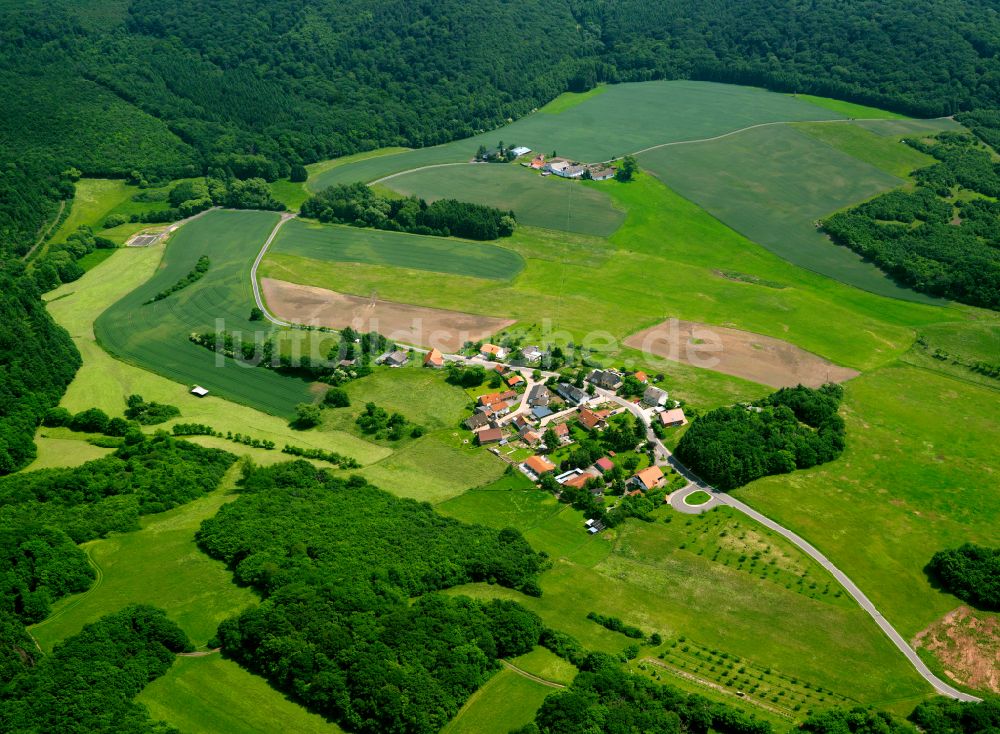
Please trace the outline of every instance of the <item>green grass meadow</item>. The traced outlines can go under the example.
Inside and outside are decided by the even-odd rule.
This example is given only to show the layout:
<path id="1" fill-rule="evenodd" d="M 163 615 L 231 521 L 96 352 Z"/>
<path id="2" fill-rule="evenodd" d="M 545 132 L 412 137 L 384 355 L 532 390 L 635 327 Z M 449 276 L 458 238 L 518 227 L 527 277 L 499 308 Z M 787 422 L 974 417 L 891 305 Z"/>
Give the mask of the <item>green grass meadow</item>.
<path id="1" fill-rule="evenodd" d="M 271 687 L 264 679 L 245 670 L 236 663 L 216 654 L 203 657 L 178 657 L 165 675 L 146 686 L 136 700 L 148 708 L 153 719 L 165 721 L 187 734 L 272 734 L 277 731 L 299 734 L 342 734 L 339 727 L 286 698 Z"/>
<path id="2" fill-rule="evenodd" d="M 557 690 L 522 676 L 514 671 L 504 669 L 494 675 L 487 683 L 474 693 L 452 721 L 442 730 L 442 734 L 505 734 L 534 720 L 535 713 L 546 697 Z"/>
<path id="3" fill-rule="evenodd" d="M 250 589 L 236 586 L 224 564 L 210 558 L 197 548 L 194 537 L 202 521 L 213 516 L 223 504 L 236 498 L 232 491 L 239 472 L 238 466 L 232 469 L 220 488 L 210 494 L 172 510 L 143 518 L 140 530 L 86 543 L 82 546 L 99 575 L 89 591 L 62 599 L 54 605 L 50 616 L 29 630 L 45 651 L 51 650 L 56 643 L 79 632 L 84 626 L 131 603 L 146 603 L 162 608 L 187 634 L 196 646 L 203 647 L 213 637 L 220 622 L 259 600 Z"/>
<path id="4" fill-rule="evenodd" d="M 345 262 L 382 265 L 496 280 L 507 280 L 516 275 L 523 267 L 523 261 L 517 253 L 501 245 L 446 238 L 350 227 L 341 225 L 329 225 L 293 220 L 284 225 L 272 244 L 269 253 L 284 254 L 330 262 Z"/>
<path id="5" fill-rule="evenodd" d="M 471 164 L 417 171 L 392 178 L 383 184 L 402 194 L 416 195 L 429 201 L 447 198 L 458 199 L 497 207 L 504 210 L 513 210 L 519 223 L 534 226 L 606 237 L 613 233 L 624 220 L 625 214 L 615 207 L 599 181 L 589 185 L 582 181 L 562 179 L 556 176 L 543 177 L 537 172 L 519 165 L 488 164 Z"/>
<path id="6" fill-rule="evenodd" d="M 864 161 L 897 178 L 906 179 L 916 169 L 931 165 L 936 161 L 932 157 L 916 150 L 901 142 L 900 137 L 888 137 L 856 124 L 828 123 L 800 123 L 794 125 L 794 129 L 805 134 L 842 152 Z M 887 122 L 880 125 L 884 128 L 893 129 L 898 124 L 894 122 Z"/>

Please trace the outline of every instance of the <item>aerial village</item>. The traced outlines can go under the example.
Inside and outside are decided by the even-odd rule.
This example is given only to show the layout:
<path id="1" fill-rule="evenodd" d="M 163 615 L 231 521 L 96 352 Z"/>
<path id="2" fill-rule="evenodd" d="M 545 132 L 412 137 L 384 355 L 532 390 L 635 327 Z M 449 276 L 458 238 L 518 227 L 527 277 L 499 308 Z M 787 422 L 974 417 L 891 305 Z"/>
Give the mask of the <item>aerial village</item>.
<path id="1" fill-rule="evenodd" d="M 555 175 L 562 178 L 601 181 L 609 180 L 615 177 L 616 169 L 607 163 L 597 163 L 587 164 L 554 155 L 547 158 L 544 154 L 536 153 L 529 160 L 528 156 L 535 152 L 526 146 L 505 147 L 501 141 L 497 148 L 489 149 L 481 145 L 475 159 L 480 162 L 509 162 L 521 159 L 520 165 L 540 172 L 542 176 Z"/>
<path id="2" fill-rule="evenodd" d="M 483 367 L 491 378 L 473 392 L 475 409 L 463 424 L 473 434 L 466 441 L 486 448 L 538 486 L 555 494 L 589 492 L 594 504 L 608 506 L 623 497 L 649 496 L 662 503 L 667 493 L 688 483 L 667 464 L 668 453 L 661 441 L 670 431 L 688 423 L 682 405 L 654 383 L 662 380 L 662 376 L 651 377 L 642 371 L 627 372 L 610 369 L 595 369 L 578 373 L 575 379 L 564 374 L 541 370 L 547 356 L 537 345 L 522 346 L 514 352 L 496 344 L 484 343 L 470 346 L 465 356 L 449 355 L 449 360 L 436 348 L 423 354 L 423 366 L 433 369 Z M 405 365 L 406 352 L 385 355 L 385 365 Z M 598 518 L 589 518 L 585 530 L 595 535 L 605 528 Z"/>

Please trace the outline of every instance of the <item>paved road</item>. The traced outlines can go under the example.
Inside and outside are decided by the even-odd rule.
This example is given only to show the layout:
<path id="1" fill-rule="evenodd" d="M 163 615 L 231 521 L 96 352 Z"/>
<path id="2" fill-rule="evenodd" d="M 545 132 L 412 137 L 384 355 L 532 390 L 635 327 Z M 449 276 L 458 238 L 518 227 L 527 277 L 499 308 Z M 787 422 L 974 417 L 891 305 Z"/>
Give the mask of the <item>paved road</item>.
<path id="1" fill-rule="evenodd" d="M 262 312 L 267 320 L 274 324 L 281 326 L 292 326 L 292 324 L 276 318 L 266 307 L 261 296 L 257 275 L 257 271 L 260 264 L 266 254 L 269 247 L 282 226 L 291 219 L 298 216 L 294 213 L 287 212 L 282 214 L 280 219 L 261 248 L 251 268 L 250 275 L 254 297 L 257 306 Z"/>
<path id="2" fill-rule="evenodd" d="M 677 460 L 652 431 L 648 414 L 639 406 L 605 391 L 600 391 L 607 399 L 625 406 L 647 425 L 647 436 L 654 446 L 654 451 L 660 462 L 669 465 L 688 480 L 689 484 L 684 490 L 695 491 L 699 489 L 709 493 L 719 504 L 731 507 L 784 537 L 826 569 L 873 619 L 883 632 L 909 661 L 920 675 L 939 693 L 961 701 L 974 702 L 981 699 L 958 690 L 936 676 L 920 658 L 916 652 L 875 607 L 871 601 L 852 580 L 813 545 L 798 535 L 739 500 L 707 484 Z"/>

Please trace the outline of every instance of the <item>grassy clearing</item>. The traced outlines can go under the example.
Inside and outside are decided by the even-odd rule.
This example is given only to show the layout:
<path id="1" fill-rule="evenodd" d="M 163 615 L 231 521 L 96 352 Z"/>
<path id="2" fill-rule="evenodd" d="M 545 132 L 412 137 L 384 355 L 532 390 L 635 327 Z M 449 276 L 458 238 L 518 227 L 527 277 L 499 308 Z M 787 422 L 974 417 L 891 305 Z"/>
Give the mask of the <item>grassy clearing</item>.
<path id="1" fill-rule="evenodd" d="M 678 192 L 744 235 L 796 265 L 878 294 L 925 302 L 931 299 L 891 283 L 877 268 L 846 248 L 835 247 L 815 227 L 816 220 L 841 208 L 902 184 L 902 180 L 828 145 L 818 145 L 814 139 L 787 125 L 752 130 L 714 142 L 658 149 L 638 156 L 641 164 Z"/>
<path id="2" fill-rule="evenodd" d="M 843 413 L 847 422 L 848 445 L 843 458 L 823 467 L 787 476 L 767 478 L 737 491 L 736 495 L 816 544 L 868 594 L 881 611 L 907 639 L 959 604 L 957 598 L 931 587 L 922 569 L 935 551 L 965 542 L 994 543 L 1000 516 L 1000 494 L 997 490 L 995 461 L 996 426 L 1000 424 L 1000 404 L 994 390 L 959 381 L 937 372 L 899 364 L 878 370 L 847 383 Z"/>
<path id="3" fill-rule="evenodd" d="M 906 119 L 903 115 L 888 111 L 845 101 L 805 94 L 797 94 L 793 97 L 805 101 L 836 113 L 836 116 L 854 118 L 901 119 Z"/>
<path id="4" fill-rule="evenodd" d="M 38 456 L 25 470 L 26 471 L 59 467 L 71 467 L 78 466 L 88 461 L 102 457 L 112 452 L 112 449 L 102 448 L 88 443 L 82 436 L 74 437 L 51 437 L 47 435 L 52 429 L 42 428 L 35 437 Z"/>
<path id="5" fill-rule="evenodd" d="M 131 199 L 141 189 L 127 185 L 123 180 L 93 179 L 84 178 L 76 182 L 74 196 L 69 215 L 51 239 L 55 242 L 64 242 L 67 236 L 83 225 L 90 226 L 96 231 L 101 230 L 104 219 L 115 209 Z"/>
<path id="6" fill-rule="evenodd" d="M 157 247 L 116 250 L 111 259 L 73 283 L 67 284 L 48 295 L 48 309 L 58 323 L 68 330 L 83 357 L 83 364 L 60 404 L 74 412 L 92 407 L 99 407 L 111 415 L 121 415 L 128 394 L 138 393 L 150 400 L 177 405 L 181 410 L 180 422 L 197 422 L 209 424 L 219 430 L 245 433 L 251 430 L 254 436 L 273 440 L 279 447 L 287 443 L 345 453 L 365 463 L 384 458 L 390 451 L 345 433 L 313 430 L 303 432 L 292 430 L 285 419 L 213 396 L 200 399 L 189 394 L 186 386 L 131 364 L 114 359 L 97 344 L 93 332 L 93 322 L 104 310 L 151 277 L 158 267 L 163 251 Z"/>
<path id="7" fill-rule="evenodd" d="M 684 498 L 684 502 L 689 505 L 696 506 L 702 505 L 711 500 L 711 496 L 706 492 L 700 490 L 695 492 L 694 492 Z"/>
<path id="8" fill-rule="evenodd" d="M 535 713 L 545 698 L 557 690 L 526 678 L 510 670 L 504 669 L 493 676 L 488 682 L 472 695 L 453 720 L 442 730 L 442 734 L 503 734 L 533 721 Z"/>
<path id="9" fill-rule="evenodd" d="M 285 225 L 274 240 L 271 250 L 277 253 L 333 262 L 351 262 L 384 265 L 498 280 L 506 280 L 517 274 L 523 267 L 523 261 L 514 251 L 497 245 L 455 239 L 315 223 L 293 220 Z"/>
<path id="10" fill-rule="evenodd" d="M 339 167 L 358 163 L 365 160 L 407 152 L 412 149 L 402 147 L 389 147 L 383 148 L 310 164 L 306 166 L 310 180 L 306 185 L 308 190 L 314 191 L 318 190 L 324 186 L 313 186 L 315 179 L 330 170 Z"/>
<path id="11" fill-rule="evenodd" d="M 898 139 L 879 135 L 859 125 L 814 123 L 800 123 L 795 125 L 795 129 L 854 157 L 871 164 L 885 172 L 901 179 L 907 178 L 915 169 L 933 164 L 935 159 L 912 148 Z"/>
<path id="12" fill-rule="evenodd" d="M 555 98 L 538 110 L 539 113 L 556 115 L 577 106 L 598 95 L 606 92 L 610 88 L 606 85 L 601 85 L 587 91 L 579 93 L 571 92 L 564 92 Z"/>
<path id="13" fill-rule="evenodd" d="M 292 211 L 298 211 L 305 200 L 309 198 L 310 194 L 306 189 L 305 184 L 301 182 L 292 182 L 286 179 L 282 179 L 270 183 L 269 185 L 273 196 L 279 201 L 283 203 Z"/>
<path id="14" fill-rule="evenodd" d="M 585 95 L 584 100 L 566 96 L 552 108 L 560 113 L 530 115 L 503 128 L 452 143 L 400 153 L 352 160 L 340 165 L 330 162 L 311 169 L 309 189 L 318 190 L 334 183 L 361 181 L 370 182 L 391 174 L 429 165 L 469 161 L 480 144 L 495 146 L 500 139 L 509 145 L 524 145 L 549 155 L 554 150 L 560 155 L 590 162 L 603 161 L 660 143 L 708 137 L 762 122 L 829 119 L 838 115 L 808 102 L 754 88 L 704 82 L 680 81 L 656 81 L 606 86 L 605 91 Z"/>
<path id="15" fill-rule="evenodd" d="M 515 211 L 518 223 L 599 236 L 610 236 L 624 220 L 625 213 L 616 209 L 600 182 L 590 185 L 585 182 L 561 179 L 555 176 L 543 177 L 537 172 L 518 165 L 489 165 L 475 164 L 417 171 L 390 179 L 385 185 L 402 194 L 416 195 L 429 201 L 446 198 L 459 199 Z"/>
<path id="16" fill-rule="evenodd" d="M 942 372 L 963 381 L 977 384 L 1000 391 L 1000 379 L 978 372 L 971 368 L 981 362 L 994 365 L 1000 364 L 1000 323 L 993 321 L 967 321 L 944 324 L 929 325 L 919 330 L 917 341 L 911 349 L 901 357 L 902 361 L 926 369 Z"/>
<path id="17" fill-rule="evenodd" d="M 167 673 L 144 688 L 137 699 L 149 709 L 154 720 L 162 720 L 189 734 L 217 734 L 223 732 L 239 732 L 243 734 L 269 734 L 277 730 L 302 734 L 340 734 L 340 728 L 282 696 L 263 679 L 242 669 L 239 665 L 218 655 L 202 657 L 178 657 Z"/>
<path id="18" fill-rule="evenodd" d="M 530 652 L 510 660 L 511 664 L 522 670 L 545 680 L 566 685 L 571 684 L 578 671 L 574 665 L 554 654 L 546 648 L 537 647 Z"/>
<path id="19" fill-rule="evenodd" d="M 48 619 L 31 628 L 31 633 L 45 650 L 51 650 L 56 643 L 78 632 L 84 625 L 131 603 L 146 603 L 162 608 L 188 635 L 196 645 L 203 646 L 214 636 L 219 622 L 258 600 L 250 589 L 236 586 L 224 564 L 210 558 L 198 549 L 194 536 L 202 521 L 214 515 L 221 506 L 235 498 L 232 490 L 240 469 L 236 465 L 218 490 L 183 506 L 141 520 L 141 530 L 87 543 L 82 546 L 99 572 L 97 582 L 86 592 L 56 602 Z"/>

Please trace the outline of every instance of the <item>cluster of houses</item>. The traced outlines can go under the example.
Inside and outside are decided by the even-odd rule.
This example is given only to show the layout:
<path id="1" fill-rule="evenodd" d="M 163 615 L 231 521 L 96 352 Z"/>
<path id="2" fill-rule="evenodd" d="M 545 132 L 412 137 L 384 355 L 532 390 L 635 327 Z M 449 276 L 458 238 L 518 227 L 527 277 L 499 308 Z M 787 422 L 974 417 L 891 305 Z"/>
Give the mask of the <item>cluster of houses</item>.
<path id="1" fill-rule="evenodd" d="M 597 181 L 608 180 L 615 177 L 615 169 L 604 164 L 583 164 L 560 157 L 547 158 L 540 154 L 535 156 L 527 166 L 533 169 L 541 171 L 543 176 L 553 174 L 565 178 L 587 178 Z"/>

